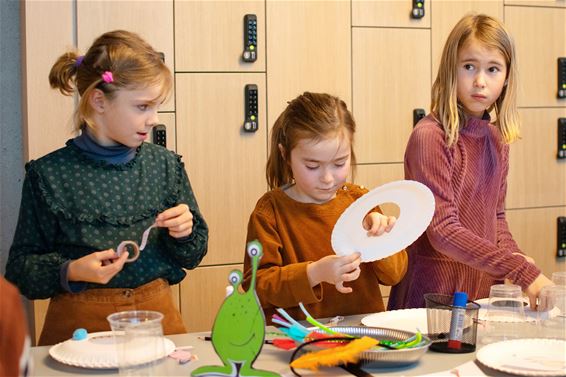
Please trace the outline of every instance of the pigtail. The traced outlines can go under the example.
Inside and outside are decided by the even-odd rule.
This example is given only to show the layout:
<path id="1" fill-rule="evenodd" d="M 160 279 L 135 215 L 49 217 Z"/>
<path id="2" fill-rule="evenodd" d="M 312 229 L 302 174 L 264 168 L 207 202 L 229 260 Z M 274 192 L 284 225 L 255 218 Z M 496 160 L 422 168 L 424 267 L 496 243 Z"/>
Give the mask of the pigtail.
<path id="1" fill-rule="evenodd" d="M 287 139 L 285 133 L 285 124 L 287 120 L 287 116 L 288 108 L 277 118 L 271 131 L 270 153 L 267 161 L 266 172 L 266 178 L 269 188 L 273 189 L 289 183 L 292 181 L 292 173 L 286 160 L 289 158 L 291 146 L 287 143 Z M 279 145 L 283 145 L 285 157 L 282 154 L 279 148 Z"/>
<path id="2" fill-rule="evenodd" d="M 82 57 L 78 55 L 75 51 L 69 51 L 59 57 L 51 69 L 49 75 L 49 80 L 50 86 L 54 89 L 59 89 L 62 94 L 68 96 L 72 96 L 76 88 L 76 84 L 75 79 L 80 65 L 82 61 Z"/>

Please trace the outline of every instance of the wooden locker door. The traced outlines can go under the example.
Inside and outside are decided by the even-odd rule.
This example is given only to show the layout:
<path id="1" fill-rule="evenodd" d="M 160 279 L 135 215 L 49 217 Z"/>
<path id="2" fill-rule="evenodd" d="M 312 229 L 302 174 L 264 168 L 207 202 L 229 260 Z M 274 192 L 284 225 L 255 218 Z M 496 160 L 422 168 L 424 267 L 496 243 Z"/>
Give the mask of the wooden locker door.
<path id="1" fill-rule="evenodd" d="M 566 205 L 566 160 L 557 159 L 557 132 L 558 118 L 566 116 L 566 109 L 519 109 L 522 121 L 522 139 L 510 145 L 510 167 L 508 179 L 508 191 L 506 204 L 507 208 L 522 208 L 556 206 Z"/>
<path id="2" fill-rule="evenodd" d="M 517 98 L 519 107 L 566 107 L 566 99 L 557 99 L 557 58 L 566 56 L 566 34 L 564 30 L 566 23 L 566 8 L 552 8 L 505 6 L 505 21 L 511 33 L 514 37 L 518 59 L 519 81 L 519 90 Z M 544 42 L 541 49 L 542 38 Z"/>
<path id="3" fill-rule="evenodd" d="M 285 108 L 289 101 L 306 91 L 315 92 L 323 92 L 339 96 L 351 108 L 351 48 L 350 3 L 346 1 L 274 1 L 268 0 L 266 4 L 268 49 L 269 68 L 267 72 L 267 79 L 269 88 L 268 99 L 269 106 L 268 123 L 270 127 Z"/>
<path id="4" fill-rule="evenodd" d="M 64 146 L 68 139 L 74 137 L 73 128 L 73 118 L 74 104 L 73 97 L 64 96 L 57 90 L 51 89 L 48 79 L 49 72 L 57 58 L 73 46 L 73 0 L 44 2 L 40 1 L 26 1 L 22 3 L 22 86 L 24 161 L 35 159 Z"/>
<path id="5" fill-rule="evenodd" d="M 178 102 L 184 105 L 177 108 L 177 150 L 184 158 L 185 165 L 200 208 L 209 226 L 209 237 L 208 252 L 203 262 L 204 265 L 235 263 L 243 263 L 248 219 L 257 201 L 266 190 L 265 172 L 266 154 L 265 91 L 265 73 L 227 74 L 215 73 L 205 74 L 176 74 Z M 254 133 L 243 132 L 242 127 L 244 120 L 244 88 L 246 84 L 257 84 L 259 93 L 259 130 Z"/>
<path id="6" fill-rule="evenodd" d="M 106 32 L 118 29 L 123 29 L 137 33 L 149 43 L 156 51 L 163 52 L 165 56 L 165 62 L 173 73 L 175 65 L 174 57 L 173 22 L 173 0 L 147 1 L 140 0 L 118 1 L 105 1 L 77 0 L 77 44 L 80 52 L 85 53 L 97 37 Z M 161 106 L 160 111 L 174 111 L 174 89 L 168 101 Z"/>
<path id="7" fill-rule="evenodd" d="M 210 331 L 212 328 L 216 314 L 226 296 L 226 288 L 229 284 L 228 276 L 233 269 L 243 270 L 243 264 L 236 265 L 229 265 L 206 267 L 199 267 L 193 270 L 187 271 L 187 277 L 180 283 L 181 303 L 181 311 L 184 322 L 189 332 Z M 243 258 L 245 251 L 245 244 L 241 248 Z"/>
<path id="8" fill-rule="evenodd" d="M 543 208 L 527 209 L 507 210 L 506 215 L 511 232 L 520 249 L 535 260 L 536 264 L 549 279 L 554 271 L 566 271 L 566 258 L 557 258 L 557 217 L 562 216 L 566 216 L 566 207 L 556 207 L 554 208 Z"/>
<path id="9" fill-rule="evenodd" d="M 449 34 L 457 22 L 464 16 L 469 13 L 483 13 L 497 18 L 503 21 L 503 0 L 478 1 L 472 0 L 465 1 L 461 0 L 433 0 L 431 12 L 433 14 L 432 19 L 432 71 L 433 83 L 437 75 L 439 63 L 444 45 Z"/>
<path id="10" fill-rule="evenodd" d="M 406 144 L 413 127 L 413 109 L 422 108 L 427 111 L 430 103 L 430 30 L 420 29 L 353 28 L 353 111 L 357 123 L 356 142 L 357 163 L 402 162 Z"/>
<path id="11" fill-rule="evenodd" d="M 430 28 L 431 10 L 430 4 L 434 0 L 424 0 L 424 15 L 421 19 L 412 17 L 413 9 L 413 0 L 352 0 L 352 26 L 367 26 L 392 27 Z"/>
<path id="12" fill-rule="evenodd" d="M 217 71 L 265 71 L 265 8 L 264 1 L 253 0 L 219 1 L 196 1 L 176 0 L 175 5 L 175 42 L 176 72 Z M 244 62 L 241 57 L 244 50 L 244 17 L 247 13 L 256 15 L 258 24 L 257 49 L 258 56 L 256 62 Z"/>

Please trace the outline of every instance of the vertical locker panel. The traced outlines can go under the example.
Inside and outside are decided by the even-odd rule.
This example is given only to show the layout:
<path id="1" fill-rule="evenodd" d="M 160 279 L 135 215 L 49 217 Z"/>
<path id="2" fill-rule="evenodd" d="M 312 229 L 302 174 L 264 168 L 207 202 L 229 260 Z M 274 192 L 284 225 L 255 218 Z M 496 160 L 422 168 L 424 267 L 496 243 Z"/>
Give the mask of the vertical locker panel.
<path id="1" fill-rule="evenodd" d="M 425 29 L 409 29 L 353 28 L 353 105 L 354 115 L 357 123 L 356 148 L 358 163 L 402 162 L 406 143 L 413 127 L 413 109 L 419 108 L 428 109 L 430 101 L 430 31 Z"/>
<path id="2" fill-rule="evenodd" d="M 73 137 L 73 119 L 74 104 L 73 97 L 64 96 L 57 90 L 51 89 L 48 79 L 49 72 L 58 57 L 73 47 L 73 2 L 68 0 L 54 2 L 26 1 L 21 3 L 22 11 L 22 87 L 24 160 L 36 159 L 56 149 L 63 147 L 67 139 Z M 17 50 L 11 53 L 17 54 Z"/>
<path id="3" fill-rule="evenodd" d="M 556 207 L 554 208 L 526 209 L 512 210 L 506 211 L 506 217 L 512 234 L 520 249 L 535 260 L 536 264 L 549 279 L 553 272 L 566 270 L 566 258 L 556 258 L 557 248 L 557 230 L 556 219 L 560 216 L 566 216 L 566 207 Z"/>
<path id="4" fill-rule="evenodd" d="M 266 152 L 265 91 L 265 75 L 261 73 L 231 74 L 205 74 L 176 74 L 177 88 L 177 100 L 184 106 L 178 106 L 176 115 L 177 123 L 177 151 L 184 157 L 185 165 L 201 210 L 209 226 L 209 241 L 208 252 L 202 264 L 206 265 L 228 263 L 241 263 L 244 257 L 246 233 L 249 216 L 260 196 L 266 191 L 265 174 Z M 259 92 L 259 130 L 254 133 L 243 132 L 242 127 L 244 120 L 244 88 L 246 84 L 256 84 Z"/>
<path id="5" fill-rule="evenodd" d="M 264 1 L 254 0 L 224 1 L 197 1 L 175 0 L 175 38 L 176 72 L 208 71 L 265 71 L 265 8 Z M 254 62 L 244 62 L 241 57 L 244 50 L 244 17 L 247 13 L 257 15 L 258 42 L 258 59 Z"/>
<path id="6" fill-rule="evenodd" d="M 433 83 L 436 77 L 443 48 L 447 38 L 452 29 L 459 20 L 465 15 L 469 13 L 483 13 L 497 18 L 503 21 L 503 0 L 478 1 L 470 0 L 466 1 L 460 0 L 445 0 L 437 1 L 433 0 L 432 3 L 432 59 L 433 63 L 432 70 Z"/>
<path id="7" fill-rule="evenodd" d="M 175 67 L 174 56 L 173 25 L 173 0 L 149 1 L 138 0 L 122 1 L 105 1 L 77 0 L 77 43 L 80 51 L 84 54 L 96 38 L 106 32 L 121 29 L 137 33 L 149 43 L 156 50 L 165 54 L 165 62 L 173 73 Z M 161 106 L 162 111 L 173 111 L 175 102 L 173 92 L 166 103 Z"/>
<path id="8" fill-rule="evenodd" d="M 268 54 L 269 68 L 267 74 L 269 90 L 268 96 L 269 110 L 269 126 L 273 123 L 286 106 L 287 102 L 305 91 L 330 93 L 338 96 L 351 106 L 351 70 L 350 3 L 346 1 L 267 1 L 266 8 L 268 27 Z"/>
<path id="9" fill-rule="evenodd" d="M 176 130 L 175 113 L 158 113 L 159 123 L 166 126 L 166 141 L 167 149 L 174 151 L 176 151 Z"/>
<path id="10" fill-rule="evenodd" d="M 518 107 L 554 107 L 559 106 L 566 107 L 566 100 L 557 98 L 557 58 L 566 56 L 566 35 L 564 31 L 566 23 L 566 8 L 552 8 L 505 6 L 505 21 L 511 33 L 514 37 L 518 60 L 519 78 Z"/>
<path id="11" fill-rule="evenodd" d="M 230 265 L 207 267 L 200 267 L 193 270 L 187 271 L 187 277 L 180 283 L 181 301 L 181 311 L 183 320 L 189 332 L 206 331 L 211 331 L 217 313 L 226 295 L 226 288 L 229 284 L 228 276 L 233 269 L 243 270 L 243 264 L 237 265 Z M 242 257 L 244 256 L 245 245 L 241 245 Z"/>
<path id="12" fill-rule="evenodd" d="M 519 109 L 522 121 L 522 139 L 510 145 L 510 167 L 508 179 L 508 191 L 506 204 L 507 208 L 518 208 L 566 205 L 566 160 L 557 160 L 557 128 L 558 118 L 566 116 L 566 109 Z"/>
<path id="13" fill-rule="evenodd" d="M 424 16 L 421 18 L 412 18 L 413 4 L 413 0 L 352 0 L 352 26 L 368 26 L 391 27 L 400 27 L 429 28 L 431 16 L 430 5 L 434 0 L 424 0 Z"/>

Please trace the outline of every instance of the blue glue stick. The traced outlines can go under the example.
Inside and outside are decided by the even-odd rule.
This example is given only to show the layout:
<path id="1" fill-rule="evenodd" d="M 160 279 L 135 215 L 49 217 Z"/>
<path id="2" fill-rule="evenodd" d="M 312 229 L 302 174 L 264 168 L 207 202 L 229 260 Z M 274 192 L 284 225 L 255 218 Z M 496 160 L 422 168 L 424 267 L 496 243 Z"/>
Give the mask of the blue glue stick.
<path id="1" fill-rule="evenodd" d="M 449 339 L 447 347 L 454 349 L 460 349 L 463 332 L 466 308 L 467 300 L 467 293 L 463 292 L 454 292 L 450 327 Z"/>

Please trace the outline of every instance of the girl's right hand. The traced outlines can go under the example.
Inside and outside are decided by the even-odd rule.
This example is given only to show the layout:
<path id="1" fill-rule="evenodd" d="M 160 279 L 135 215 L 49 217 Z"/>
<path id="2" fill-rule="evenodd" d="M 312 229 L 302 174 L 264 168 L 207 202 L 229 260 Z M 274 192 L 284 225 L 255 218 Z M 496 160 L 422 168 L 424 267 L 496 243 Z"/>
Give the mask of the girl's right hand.
<path id="1" fill-rule="evenodd" d="M 121 271 L 128 256 L 128 252 L 124 252 L 119 258 L 113 249 L 108 249 L 102 251 L 94 252 L 81 258 L 74 260 L 69 263 L 67 276 L 69 281 L 79 281 L 106 284 L 120 271 Z"/>
<path id="2" fill-rule="evenodd" d="M 537 277 L 527 288 L 525 291 L 529 299 L 531 310 L 537 310 L 537 299 L 540 293 L 541 289 L 545 286 L 549 285 L 553 285 L 553 282 L 541 273 Z"/>
<path id="3" fill-rule="evenodd" d="M 352 292 L 352 288 L 343 286 L 344 282 L 357 280 L 361 272 L 359 266 L 361 262 L 361 256 L 358 252 L 345 256 L 330 255 L 307 265 L 307 275 L 312 288 L 322 282 L 326 282 L 335 285 L 337 290 L 342 293 L 348 293 Z"/>

